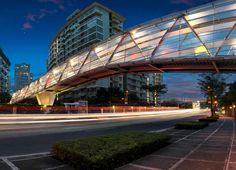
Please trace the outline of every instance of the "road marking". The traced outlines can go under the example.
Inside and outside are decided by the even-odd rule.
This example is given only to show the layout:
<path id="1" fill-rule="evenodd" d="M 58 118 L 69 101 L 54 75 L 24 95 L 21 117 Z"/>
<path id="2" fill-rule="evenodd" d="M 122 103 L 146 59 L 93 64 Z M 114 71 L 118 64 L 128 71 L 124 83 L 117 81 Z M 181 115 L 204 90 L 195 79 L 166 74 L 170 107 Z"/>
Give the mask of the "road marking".
<path id="1" fill-rule="evenodd" d="M 225 162 L 224 169 L 224 170 L 228 170 L 229 169 L 229 165 L 230 161 L 233 148 L 233 144 L 235 137 L 235 121 L 233 121 L 233 133 L 231 139 L 230 149 L 229 154 Z"/>
<path id="2" fill-rule="evenodd" d="M 19 170 L 19 168 L 15 166 L 15 165 L 6 158 L 2 158 L 3 162 L 4 162 L 13 170 Z"/>
<path id="3" fill-rule="evenodd" d="M 168 128 L 157 130 L 149 131 L 149 133 L 156 133 L 163 132 L 169 130 L 174 129 L 174 127 L 170 127 Z"/>
<path id="4" fill-rule="evenodd" d="M 169 170 L 174 170 L 176 168 L 184 161 L 194 152 L 205 142 L 214 134 L 222 127 L 225 121 L 225 118 L 224 121 L 220 124 L 218 128 L 213 131 L 204 141 L 199 144 L 190 152 L 184 157 L 182 158 L 171 167 L 170 166 Z M 201 131 L 199 130 L 195 132 Z"/>
<path id="5" fill-rule="evenodd" d="M 41 155 L 35 157 L 31 157 L 20 159 L 21 158 L 17 159 L 13 159 L 10 161 L 15 162 L 20 161 L 31 160 L 43 158 L 47 157 L 51 157 L 53 155 L 48 154 L 50 155 L 39 156 Z"/>
<path id="6" fill-rule="evenodd" d="M 138 168 L 140 168 L 148 170 L 161 170 L 163 169 L 149 167 L 135 164 L 131 163 L 132 164 L 128 164 L 128 165 Z"/>
<path id="7" fill-rule="evenodd" d="M 19 155 L 5 156 L 0 157 L 0 159 L 4 159 L 4 158 L 8 159 L 12 158 L 25 157 L 33 156 L 46 155 L 50 154 L 50 152 L 40 152 L 42 153 L 37 153 L 27 154 Z"/>
<path id="8" fill-rule="evenodd" d="M 51 167 L 53 168 L 47 168 L 43 170 L 52 170 L 65 167 L 68 165 L 59 165 L 61 166 Z"/>

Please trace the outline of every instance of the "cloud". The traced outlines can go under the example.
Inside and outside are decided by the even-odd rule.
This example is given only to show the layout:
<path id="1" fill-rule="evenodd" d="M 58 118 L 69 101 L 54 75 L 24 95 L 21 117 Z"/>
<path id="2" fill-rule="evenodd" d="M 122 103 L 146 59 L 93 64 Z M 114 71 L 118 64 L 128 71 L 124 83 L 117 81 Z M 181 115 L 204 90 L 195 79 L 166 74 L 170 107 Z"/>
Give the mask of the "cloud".
<path id="1" fill-rule="evenodd" d="M 35 21 L 36 19 L 36 15 L 34 14 L 28 14 L 26 18 L 27 18 L 28 21 Z"/>
<path id="2" fill-rule="evenodd" d="M 59 12 L 55 9 L 53 10 L 47 9 L 40 9 L 38 13 L 37 14 L 33 14 L 31 13 L 26 16 L 26 20 L 22 27 L 23 30 L 30 29 L 34 28 L 32 27 L 32 23 L 44 18 L 45 17 L 48 15 L 51 15 L 57 13 L 55 12 Z"/>
<path id="3" fill-rule="evenodd" d="M 52 10 L 44 9 L 40 9 L 40 12 L 38 16 L 37 17 L 38 19 L 42 19 L 43 18 L 48 14 L 53 14 L 57 12 L 57 10 Z"/>
<path id="4" fill-rule="evenodd" d="M 190 6 L 194 5 L 195 4 L 194 0 L 171 0 L 171 3 L 174 4 L 184 4 Z"/>
<path id="5" fill-rule="evenodd" d="M 55 5 L 60 9 L 63 10 L 65 9 L 65 4 L 63 0 L 39 0 L 39 2 L 44 3 L 51 3 Z"/>
<path id="6" fill-rule="evenodd" d="M 26 21 L 23 25 L 22 29 L 24 30 L 28 29 L 32 29 L 32 26 L 30 22 Z"/>
<path id="7" fill-rule="evenodd" d="M 201 98 L 203 97 L 197 83 L 198 75 L 199 74 L 190 74 L 184 73 L 180 74 L 172 73 L 167 73 L 169 74 L 164 74 L 164 83 L 167 84 L 168 90 L 167 94 L 163 95 L 164 98 L 193 98 L 191 99 L 197 98 Z"/>

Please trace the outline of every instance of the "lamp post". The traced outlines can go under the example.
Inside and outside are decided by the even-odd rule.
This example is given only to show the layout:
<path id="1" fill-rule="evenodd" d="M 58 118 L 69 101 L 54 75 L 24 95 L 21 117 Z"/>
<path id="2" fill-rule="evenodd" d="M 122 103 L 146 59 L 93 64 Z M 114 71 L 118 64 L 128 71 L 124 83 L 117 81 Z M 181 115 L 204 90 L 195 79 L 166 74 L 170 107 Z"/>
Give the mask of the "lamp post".
<path id="1" fill-rule="evenodd" d="M 128 105 L 128 90 L 125 90 L 124 99 L 124 105 Z"/>

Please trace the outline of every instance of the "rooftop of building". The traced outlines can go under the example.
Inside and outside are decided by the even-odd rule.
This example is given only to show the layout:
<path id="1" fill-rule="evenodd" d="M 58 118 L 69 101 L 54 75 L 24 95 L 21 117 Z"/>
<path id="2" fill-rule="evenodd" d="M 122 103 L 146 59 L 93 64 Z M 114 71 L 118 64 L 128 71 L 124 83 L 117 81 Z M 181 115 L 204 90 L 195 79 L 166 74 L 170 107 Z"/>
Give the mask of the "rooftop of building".
<path id="1" fill-rule="evenodd" d="M 0 47 L 0 55 L 5 61 L 9 66 L 11 64 L 9 60 L 5 54 L 4 53 L 2 49 Z"/>
<path id="2" fill-rule="evenodd" d="M 117 17 L 122 21 L 126 20 L 125 19 L 125 17 L 124 17 L 118 13 L 107 7 L 99 3 L 95 2 L 91 4 L 80 10 L 78 9 L 76 10 L 68 17 L 66 21 L 67 21 L 59 30 L 56 34 L 51 41 L 49 45 L 51 45 L 60 33 L 69 25 L 78 17 L 84 13 L 95 7 L 99 7 L 110 13 L 114 14 Z"/>

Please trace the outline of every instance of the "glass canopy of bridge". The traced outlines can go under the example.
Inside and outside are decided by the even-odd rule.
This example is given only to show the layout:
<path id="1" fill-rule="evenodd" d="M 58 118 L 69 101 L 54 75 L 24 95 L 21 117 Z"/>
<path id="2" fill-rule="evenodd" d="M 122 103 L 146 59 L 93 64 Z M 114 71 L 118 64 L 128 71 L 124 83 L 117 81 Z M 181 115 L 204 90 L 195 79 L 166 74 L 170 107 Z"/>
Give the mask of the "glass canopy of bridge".
<path id="1" fill-rule="evenodd" d="M 65 63 L 55 68 L 22 89 L 14 93 L 10 103 L 15 103 L 27 98 L 36 96 L 40 104 L 45 105 L 52 105 L 56 94 L 74 87 L 81 83 L 74 83 L 73 86 L 69 86 L 65 85 L 77 79 L 86 79 L 87 77 L 80 76 L 87 72 L 94 70 L 93 74 L 96 74 L 96 70 L 100 68 L 109 68 L 109 66 L 123 64 L 129 65 L 139 61 L 150 61 L 150 64 L 157 59 L 166 58 L 178 58 L 182 57 L 189 58 L 197 58 L 223 56 L 235 56 L 236 52 L 236 0 L 219 0 L 199 7 L 162 17 L 133 28 L 122 34 L 111 38 L 91 48 L 90 50 L 84 51 L 66 61 Z M 49 98 L 43 102 L 42 98 L 46 98 Z"/>

